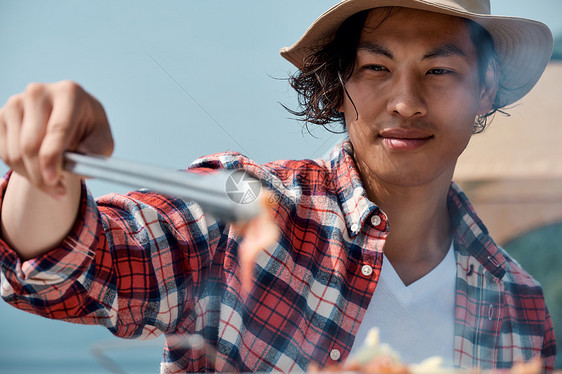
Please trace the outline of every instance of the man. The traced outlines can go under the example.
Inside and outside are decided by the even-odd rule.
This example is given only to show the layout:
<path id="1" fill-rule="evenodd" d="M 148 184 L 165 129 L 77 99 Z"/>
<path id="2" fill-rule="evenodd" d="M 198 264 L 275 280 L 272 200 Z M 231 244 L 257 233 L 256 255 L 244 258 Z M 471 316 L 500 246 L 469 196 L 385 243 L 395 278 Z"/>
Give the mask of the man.
<path id="1" fill-rule="evenodd" d="M 552 35 L 544 25 L 528 20 L 489 16 L 488 1 L 344 0 L 322 15 L 294 45 L 281 53 L 301 70 L 291 81 L 301 96 L 302 114 L 308 122 L 324 125 L 341 119 L 350 139 L 334 149 L 331 160 L 280 161 L 259 165 L 236 153 L 217 154 L 196 161 L 190 168 L 196 172 L 220 168 L 248 170 L 273 191 L 273 218 L 282 233 L 257 256 L 252 287 L 246 291 L 238 258 L 264 236 L 258 225 L 249 228 L 245 243 L 231 225 L 205 215 L 195 203 L 148 192 L 106 196 L 94 202 L 81 178 L 61 172 L 63 150 L 110 155 L 114 145 L 102 105 L 74 83 L 33 84 L 23 93 L 12 97 L 0 113 L 0 153 L 13 172 L 2 183 L 2 290 L 4 299 L 20 308 L 49 317 L 89 324 L 103 324 L 119 337 L 148 338 L 165 332 L 167 340 L 161 371 L 304 371 L 311 361 L 322 366 L 345 360 L 371 326 L 377 326 L 410 363 L 438 353 L 453 367 L 505 368 L 540 355 L 549 371 L 553 366 L 556 350 L 552 326 L 539 285 L 493 242 L 462 192 L 451 181 L 456 162 L 477 126 L 484 126 L 486 117 L 526 95 L 539 78 L 552 52 Z M 215 357 L 189 345 L 195 333 L 217 350 Z"/>

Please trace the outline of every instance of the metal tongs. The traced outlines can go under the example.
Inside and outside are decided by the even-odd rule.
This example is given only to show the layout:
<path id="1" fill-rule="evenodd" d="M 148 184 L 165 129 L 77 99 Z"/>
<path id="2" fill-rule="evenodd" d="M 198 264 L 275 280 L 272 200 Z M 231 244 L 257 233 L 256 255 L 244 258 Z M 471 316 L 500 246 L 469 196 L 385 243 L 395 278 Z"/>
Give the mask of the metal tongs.
<path id="1" fill-rule="evenodd" d="M 205 175 L 200 175 L 124 160 L 100 156 L 86 155 L 70 152 L 66 152 L 64 156 L 64 169 L 74 174 L 101 179 L 137 188 L 146 189 L 167 195 L 197 202 L 203 210 L 219 219 L 231 222 L 236 222 L 248 220 L 256 216 L 261 211 L 261 205 L 257 196 L 241 201 L 239 194 L 245 192 L 235 190 L 247 188 L 248 184 L 259 183 L 258 180 L 247 175 L 235 177 L 235 173 L 245 173 L 241 171 L 220 171 L 216 173 Z"/>

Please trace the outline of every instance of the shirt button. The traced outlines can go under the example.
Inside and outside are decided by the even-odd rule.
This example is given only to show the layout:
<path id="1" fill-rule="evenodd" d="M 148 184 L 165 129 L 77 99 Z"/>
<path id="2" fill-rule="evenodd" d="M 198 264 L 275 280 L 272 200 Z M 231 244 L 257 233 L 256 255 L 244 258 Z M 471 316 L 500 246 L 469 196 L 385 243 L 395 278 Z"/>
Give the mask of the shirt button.
<path id="1" fill-rule="evenodd" d="M 382 221 L 379 215 L 373 215 L 371 218 L 371 222 L 373 226 L 377 226 L 381 224 Z"/>
<path id="2" fill-rule="evenodd" d="M 353 233 L 357 233 L 359 231 L 359 227 L 358 224 L 355 223 L 351 225 L 351 230 Z"/>
<path id="3" fill-rule="evenodd" d="M 373 270 L 371 266 L 369 265 L 363 265 L 361 269 L 362 274 L 366 276 L 370 276 L 372 274 Z"/>
<path id="4" fill-rule="evenodd" d="M 340 351 L 337 349 L 332 349 L 330 353 L 330 358 L 335 361 L 339 360 L 341 356 Z"/>

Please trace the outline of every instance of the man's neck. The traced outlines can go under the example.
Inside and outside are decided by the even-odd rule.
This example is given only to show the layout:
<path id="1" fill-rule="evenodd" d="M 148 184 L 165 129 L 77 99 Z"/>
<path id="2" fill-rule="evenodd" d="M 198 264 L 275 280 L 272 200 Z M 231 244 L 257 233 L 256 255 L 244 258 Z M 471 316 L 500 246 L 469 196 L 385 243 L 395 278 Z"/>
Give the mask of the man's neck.
<path id="1" fill-rule="evenodd" d="M 421 186 L 391 186 L 372 180 L 365 184 L 369 198 L 379 206 L 388 217 L 390 225 L 390 233 L 384 248 L 384 253 L 402 280 L 407 285 L 413 283 L 428 273 L 442 261 L 450 247 L 452 235 L 450 225 L 450 219 L 447 204 L 447 197 L 451 179 L 446 176 L 429 184 Z"/>

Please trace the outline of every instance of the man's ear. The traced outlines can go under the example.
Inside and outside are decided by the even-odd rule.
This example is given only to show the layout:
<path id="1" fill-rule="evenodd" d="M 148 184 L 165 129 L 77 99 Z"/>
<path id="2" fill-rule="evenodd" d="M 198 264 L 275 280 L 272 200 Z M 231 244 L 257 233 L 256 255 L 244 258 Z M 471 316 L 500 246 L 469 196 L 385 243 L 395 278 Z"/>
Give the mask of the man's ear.
<path id="1" fill-rule="evenodd" d="M 478 115 L 483 115 L 487 113 L 491 110 L 495 100 L 498 91 L 500 74 L 499 67 L 495 61 L 491 61 L 488 66 L 487 70 L 485 74 L 484 81 L 481 87 L 480 98 L 480 104 L 478 112 Z"/>

